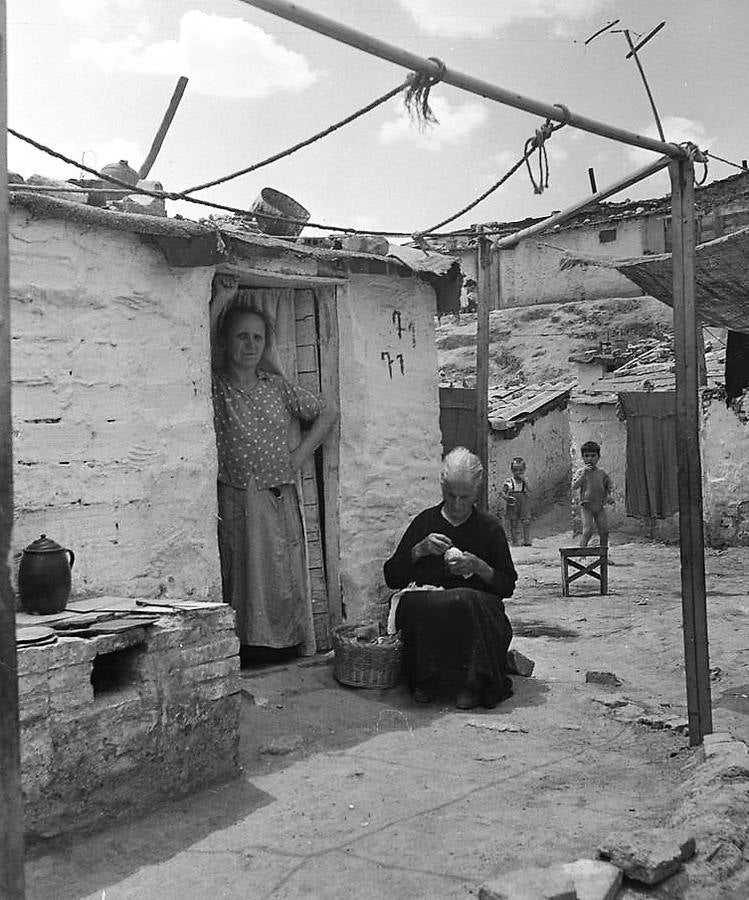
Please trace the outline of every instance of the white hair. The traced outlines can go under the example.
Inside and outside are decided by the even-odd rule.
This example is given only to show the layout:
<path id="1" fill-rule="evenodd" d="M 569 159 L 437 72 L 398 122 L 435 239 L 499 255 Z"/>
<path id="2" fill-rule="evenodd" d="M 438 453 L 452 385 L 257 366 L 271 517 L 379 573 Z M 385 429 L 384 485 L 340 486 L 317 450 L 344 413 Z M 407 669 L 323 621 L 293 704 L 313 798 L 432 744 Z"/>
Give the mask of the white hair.
<path id="1" fill-rule="evenodd" d="M 441 483 L 461 481 L 471 481 L 477 486 L 482 482 L 484 469 L 480 459 L 465 447 L 459 446 L 450 451 L 444 458 L 441 473 Z"/>

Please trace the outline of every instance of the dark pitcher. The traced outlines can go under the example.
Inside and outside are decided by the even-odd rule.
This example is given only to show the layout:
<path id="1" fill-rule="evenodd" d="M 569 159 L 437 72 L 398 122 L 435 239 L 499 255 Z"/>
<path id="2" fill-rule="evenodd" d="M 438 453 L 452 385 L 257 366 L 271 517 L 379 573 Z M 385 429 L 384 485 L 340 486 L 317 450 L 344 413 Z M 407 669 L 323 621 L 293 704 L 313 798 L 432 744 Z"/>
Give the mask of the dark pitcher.
<path id="1" fill-rule="evenodd" d="M 62 612 L 65 608 L 70 594 L 71 584 L 71 571 L 75 558 L 73 551 L 62 546 L 42 534 L 40 538 L 27 546 L 23 552 L 18 574 L 18 590 L 22 607 L 26 612 L 44 615 Z"/>

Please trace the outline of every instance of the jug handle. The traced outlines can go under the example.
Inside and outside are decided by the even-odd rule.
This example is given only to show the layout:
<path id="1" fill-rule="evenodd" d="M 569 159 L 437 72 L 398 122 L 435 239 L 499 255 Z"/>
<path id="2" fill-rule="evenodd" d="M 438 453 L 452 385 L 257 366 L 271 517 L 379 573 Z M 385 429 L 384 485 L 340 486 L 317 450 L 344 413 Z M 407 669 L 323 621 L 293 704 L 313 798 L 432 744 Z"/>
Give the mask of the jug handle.
<path id="1" fill-rule="evenodd" d="M 75 561 L 75 556 L 74 552 L 70 549 L 66 548 L 65 552 L 69 554 L 70 560 L 69 564 L 70 568 L 71 569 L 72 569 Z"/>

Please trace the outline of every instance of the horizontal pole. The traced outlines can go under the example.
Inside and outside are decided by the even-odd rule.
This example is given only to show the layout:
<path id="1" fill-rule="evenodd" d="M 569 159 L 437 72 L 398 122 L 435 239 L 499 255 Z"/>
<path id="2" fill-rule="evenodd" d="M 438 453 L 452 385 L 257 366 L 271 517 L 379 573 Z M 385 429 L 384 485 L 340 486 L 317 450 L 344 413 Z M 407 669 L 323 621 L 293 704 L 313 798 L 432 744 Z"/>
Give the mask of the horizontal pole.
<path id="1" fill-rule="evenodd" d="M 54 193 L 106 194 L 111 195 L 131 195 L 138 192 L 134 189 L 129 191 L 125 189 L 111 188 L 89 188 L 77 186 L 68 187 L 55 185 L 32 185 L 16 182 L 8 184 L 8 188 L 11 192 Z"/>
<path id="2" fill-rule="evenodd" d="M 509 248 L 515 245 L 521 240 L 543 232 L 556 225 L 561 224 L 588 207 L 605 199 L 665 168 L 669 165 L 670 161 L 668 157 L 662 157 L 645 167 L 560 212 L 556 213 L 540 222 L 504 237 L 494 242 L 495 249 Z"/>
<path id="3" fill-rule="evenodd" d="M 241 0 L 246 4 L 282 18 L 365 52 L 458 88 L 521 110 L 626 144 L 643 148 L 677 159 L 687 158 L 687 152 L 678 145 L 654 139 L 576 114 L 560 104 L 551 104 L 532 99 L 482 80 L 447 68 L 443 70 L 439 63 L 412 53 L 285 0 Z"/>

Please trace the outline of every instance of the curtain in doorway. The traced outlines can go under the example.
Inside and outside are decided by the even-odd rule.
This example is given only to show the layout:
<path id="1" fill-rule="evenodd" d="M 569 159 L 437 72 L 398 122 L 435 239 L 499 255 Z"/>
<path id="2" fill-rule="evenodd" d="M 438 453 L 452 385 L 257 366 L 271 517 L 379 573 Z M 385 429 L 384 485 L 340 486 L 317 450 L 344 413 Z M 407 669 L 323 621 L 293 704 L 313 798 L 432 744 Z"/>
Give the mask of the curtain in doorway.
<path id="1" fill-rule="evenodd" d="M 654 392 L 650 393 L 621 393 L 619 397 L 626 417 L 627 435 L 625 501 L 627 515 L 651 518 L 666 518 L 678 511 L 675 393 L 671 392 Z"/>

